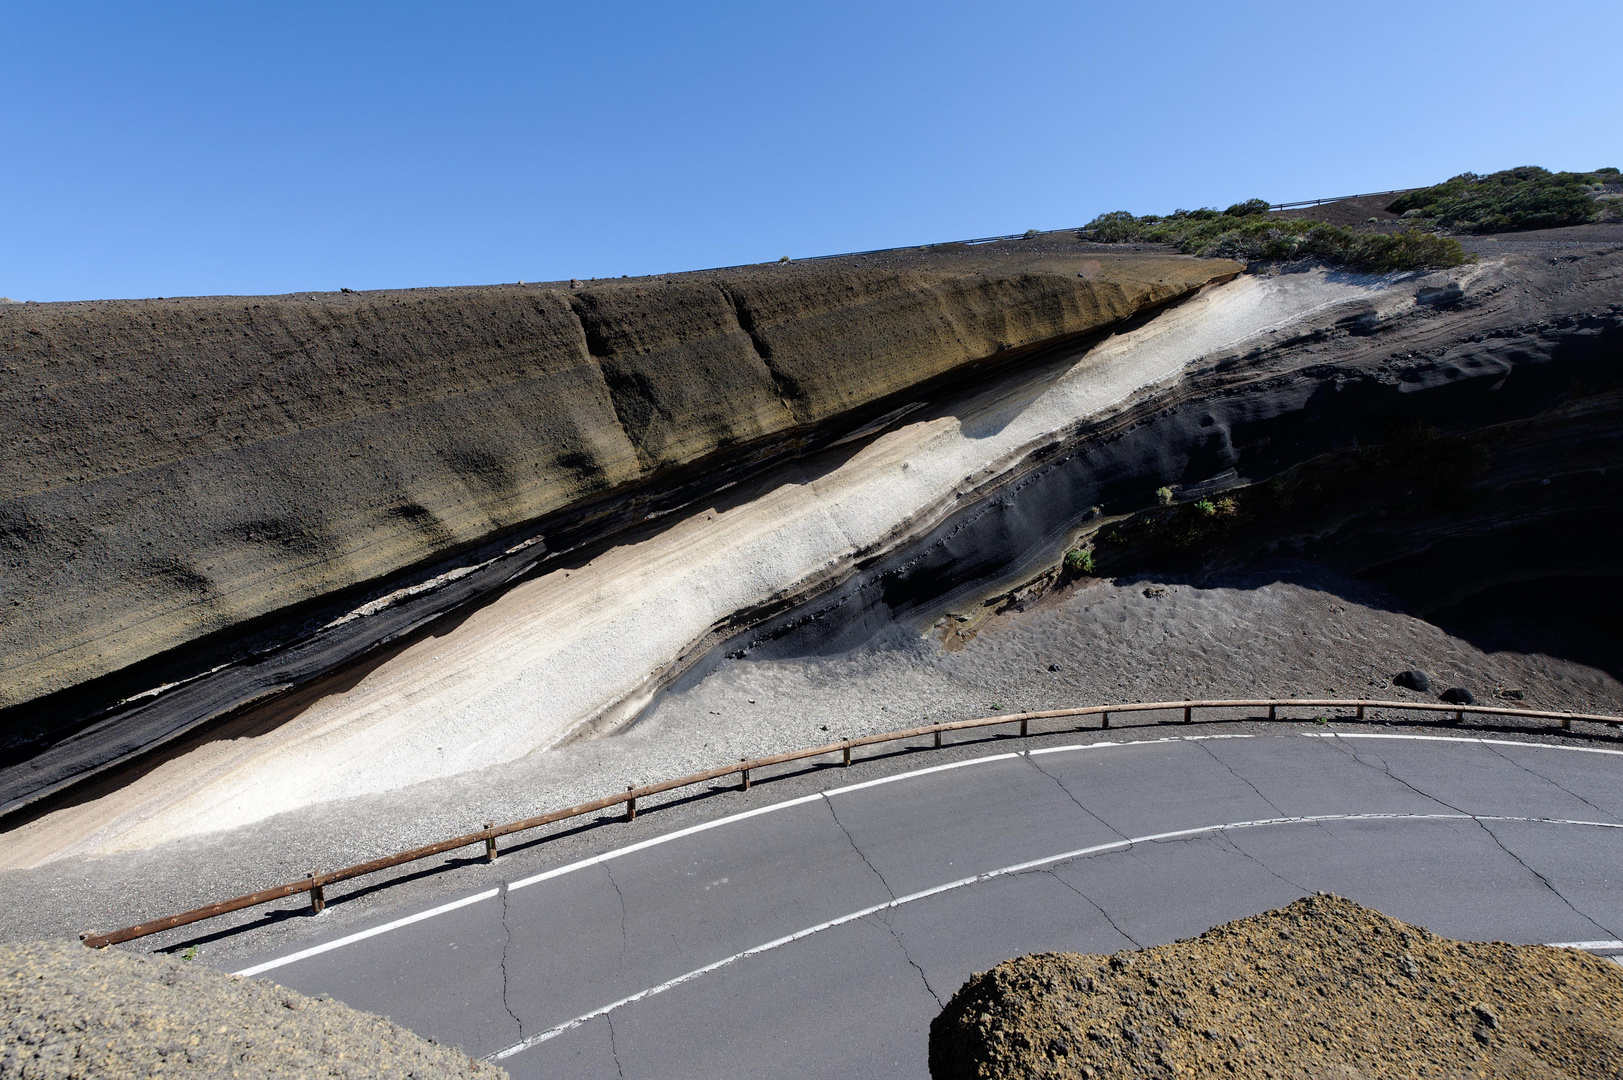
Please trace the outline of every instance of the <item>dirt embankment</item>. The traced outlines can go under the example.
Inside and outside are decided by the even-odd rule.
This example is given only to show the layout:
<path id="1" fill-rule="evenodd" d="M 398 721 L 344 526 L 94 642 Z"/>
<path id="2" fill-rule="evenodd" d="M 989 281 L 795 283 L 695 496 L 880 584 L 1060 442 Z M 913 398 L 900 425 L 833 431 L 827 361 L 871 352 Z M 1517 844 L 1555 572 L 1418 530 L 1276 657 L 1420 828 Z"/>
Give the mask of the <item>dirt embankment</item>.
<path id="1" fill-rule="evenodd" d="M 1412 1077 L 1571 1078 L 1616 1076 L 1623 1067 L 1623 968 L 1577 950 L 1451 941 L 1338 897 L 1322 895 L 1211 930 L 1195 939 L 1112 957 L 1045 953 L 1013 959 L 966 982 L 931 1026 L 930 1069 L 936 1080 L 1046 1077 L 1098 1079 L 1177 1076 L 1363 1078 Z"/>
<path id="2" fill-rule="evenodd" d="M 166 956 L 88 950 L 72 941 L 17 943 L 0 947 L 0 1076 L 38 1080 L 118 1079 L 155 1076 L 179 1077 L 302 1078 L 481 1078 L 500 1080 L 506 1071 L 419 1036 L 383 1018 L 362 1012 L 329 998 L 310 998 L 263 980 L 239 979 L 207 967 Z"/>
<path id="3" fill-rule="evenodd" d="M 1232 263 L 1153 255 L 1042 253 L 978 254 L 975 249 L 606 282 L 364 293 L 5 305 L 0 318 L 0 550 L 5 588 L 0 604 L 0 707 L 14 706 L 257 618 L 430 561 L 599 496 L 649 487 L 676 468 L 780 445 L 826 420 L 1006 351 L 1096 330 L 1239 269 Z"/>

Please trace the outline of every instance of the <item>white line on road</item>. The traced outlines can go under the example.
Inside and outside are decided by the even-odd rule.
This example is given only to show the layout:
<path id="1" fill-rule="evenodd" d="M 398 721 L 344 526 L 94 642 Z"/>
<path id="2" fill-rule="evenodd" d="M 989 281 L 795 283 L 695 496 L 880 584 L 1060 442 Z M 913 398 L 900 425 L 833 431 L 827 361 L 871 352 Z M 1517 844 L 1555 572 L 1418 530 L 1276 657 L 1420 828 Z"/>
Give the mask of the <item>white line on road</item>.
<path id="1" fill-rule="evenodd" d="M 449 903 L 377 926 L 235 972 L 237 976 L 248 977 L 326 952 L 461 908 L 499 895 L 499 889 L 492 888 Z"/>
<path id="2" fill-rule="evenodd" d="M 488 1060 L 499 1062 L 624 1006 L 664 992 L 743 959 L 780 948 L 814 934 L 864 918 L 869 915 L 985 881 L 1098 854 L 1124 849 L 1139 844 L 1178 839 L 1202 834 L 1270 826 L 1359 821 L 1435 821 L 1520 822 L 1623 830 L 1623 824 L 1577 820 L 1457 814 L 1416 814 L 1376 813 L 1321 815 L 1265 819 L 1195 827 L 1098 844 L 977 874 L 876 904 L 806 928 L 714 962 L 588 1012 L 489 1055 Z"/>
<path id="3" fill-rule="evenodd" d="M 1102 749 L 1153 746 L 1184 742 L 1279 737 L 1398 739 L 1558 749 L 1578 752 L 1623 755 L 1621 751 L 1543 743 L 1469 737 L 1335 732 L 1303 732 L 1293 735 L 1209 734 L 1071 744 L 977 757 L 942 765 L 912 770 L 873 780 L 770 804 L 638 842 L 509 883 L 509 892 L 718 827 L 832 796 L 968 766 L 1010 759 L 1016 757 Z M 500 890 L 488 890 L 469 897 L 281 957 L 233 973 L 240 976 L 251 976 L 314 956 L 496 896 Z"/>
<path id="4" fill-rule="evenodd" d="M 1355 732 L 1297 732 L 1298 737 L 1341 739 L 1373 739 L 1468 743 L 1565 750 L 1575 752 L 1619 756 L 1623 756 L 1623 750 L 1501 739 L 1493 739 L 1477 737 Z"/>

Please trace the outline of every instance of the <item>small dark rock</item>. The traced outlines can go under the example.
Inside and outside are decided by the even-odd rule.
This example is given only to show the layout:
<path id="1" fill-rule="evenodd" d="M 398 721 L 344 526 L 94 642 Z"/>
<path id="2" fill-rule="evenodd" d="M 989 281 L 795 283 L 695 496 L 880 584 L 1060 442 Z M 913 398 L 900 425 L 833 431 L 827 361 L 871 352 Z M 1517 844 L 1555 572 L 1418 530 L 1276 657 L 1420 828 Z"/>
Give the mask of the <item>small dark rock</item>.
<path id="1" fill-rule="evenodd" d="M 1497 696 L 1503 699 L 1515 701 L 1522 701 L 1525 697 L 1524 690 L 1513 688 L 1502 688 L 1496 691 Z"/>
<path id="2" fill-rule="evenodd" d="M 1453 687 L 1447 689 L 1440 694 L 1440 700 L 1449 704 L 1460 705 L 1472 705 L 1476 703 L 1474 697 L 1468 689 L 1461 687 Z"/>
<path id="3" fill-rule="evenodd" d="M 1056 1037 L 1050 1040 L 1048 1048 L 1050 1053 L 1056 1057 L 1064 1057 L 1069 1055 L 1070 1051 L 1069 1043 L 1064 1039 Z"/>
<path id="4" fill-rule="evenodd" d="M 1423 671 L 1416 669 L 1410 669 L 1399 673 L 1393 677 L 1393 685 L 1422 693 L 1429 692 L 1431 686 L 1430 677 Z"/>
<path id="5" fill-rule="evenodd" d="M 1352 336 L 1369 336 L 1374 334 L 1379 330 L 1380 318 L 1375 311 L 1367 311 L 1347 316 L 1338 320 L 1336 325 Z"/>
<path id="6" fill-rule="evenodd" d="M 1458 283 L 1450 283 L 1445 286 L 1420 289 L 1416 295 L 1416 303 L 1423 306 L 1444 307 L 1451 307 L 1461 302 L 1463 298 L 1463 291 Z"/>
<path id="7" fill-rule="evenodd" d="M 1055 664 L 1049 664 L 1047 670 L 1051 672 L 1057 672 L 1061 670 L 1059 665 Z"/>

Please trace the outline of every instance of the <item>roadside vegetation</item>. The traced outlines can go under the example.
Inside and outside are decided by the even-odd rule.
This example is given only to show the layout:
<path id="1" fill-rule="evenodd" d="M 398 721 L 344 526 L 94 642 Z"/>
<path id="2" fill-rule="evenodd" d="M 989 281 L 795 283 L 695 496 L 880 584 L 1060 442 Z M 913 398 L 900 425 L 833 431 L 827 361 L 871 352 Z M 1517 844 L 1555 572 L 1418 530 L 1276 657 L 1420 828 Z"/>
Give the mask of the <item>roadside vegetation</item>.
<path id="1" fill-rule="evenodd" d="M 1463 232 L 1497 232 L 1560 227 L 1587 223 L 1598 219 L 1623 220 L 1623 200 L 1596 198 L 1610 186 L 1623 184 L 1623 175 L 1614 167 L 1587 173 L 1557 172 L 1529 166 L 1482 175 L 1467 172 L 1438 185 L 1406 193 L 1389 205 L 1388 210 L 1425 227 Z"/>
<path id="2" fill-rule="evenodd" d="M 1164 243 L 1185 253 L 1211 257 L 1226 257 L 1248 262 L 1312 259 L 1354 269 L 1374 272 L 1458 266 L 1468 259 L 1458 240 L 1416 230 L 1393 234 L 1359 234 L 1348 228 L 1309 219 L 1269 216 L 1267 201 L 1255 198 L 1221 211 L 1215 209 L 1179 210 L 1168 216 L 1136 216 L 1122 210 L 1101 215 L 1079 232 L 1083 239 L 1106 243 Z"/>

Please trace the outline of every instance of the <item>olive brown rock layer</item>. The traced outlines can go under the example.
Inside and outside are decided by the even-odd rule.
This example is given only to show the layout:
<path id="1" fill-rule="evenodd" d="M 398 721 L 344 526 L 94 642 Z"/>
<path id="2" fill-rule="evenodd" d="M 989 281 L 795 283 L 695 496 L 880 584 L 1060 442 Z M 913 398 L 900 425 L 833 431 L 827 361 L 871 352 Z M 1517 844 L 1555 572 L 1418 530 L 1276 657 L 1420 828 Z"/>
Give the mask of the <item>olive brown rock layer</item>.
<path id="1" fill-rule="evenodd" d="M 930 1070 L 936 1080 L 967 1078 L 1268 1077 L 1332 1077 L 1348 1080 L 1401 1077 L 1579 1078 L 1616 1076 L 1623 1065 L 1623 968 L 1575 949 L 1452 941 L 1338 897 L 1320 894 L 1264 914 L 1226 924 L 1191 940 L 1115 955 L 1041 954 L 1015 958 L 969 980 L 931 1025 Z"/>
<path id="2" fill-rule="evenodd" d="M 0 309 L 0 526 L 0 707 L 15 706 L 311 600 L 419 566 L 590 499 L 656 485 L 673 470 L 789 440 L 823 421 L 1007 351 L 1092 332 L 1238 272 L 1237 264 L 1166 255 L 959 254 L 865 263 L 849 260 L 588 284 L 12 305 Z"/>

